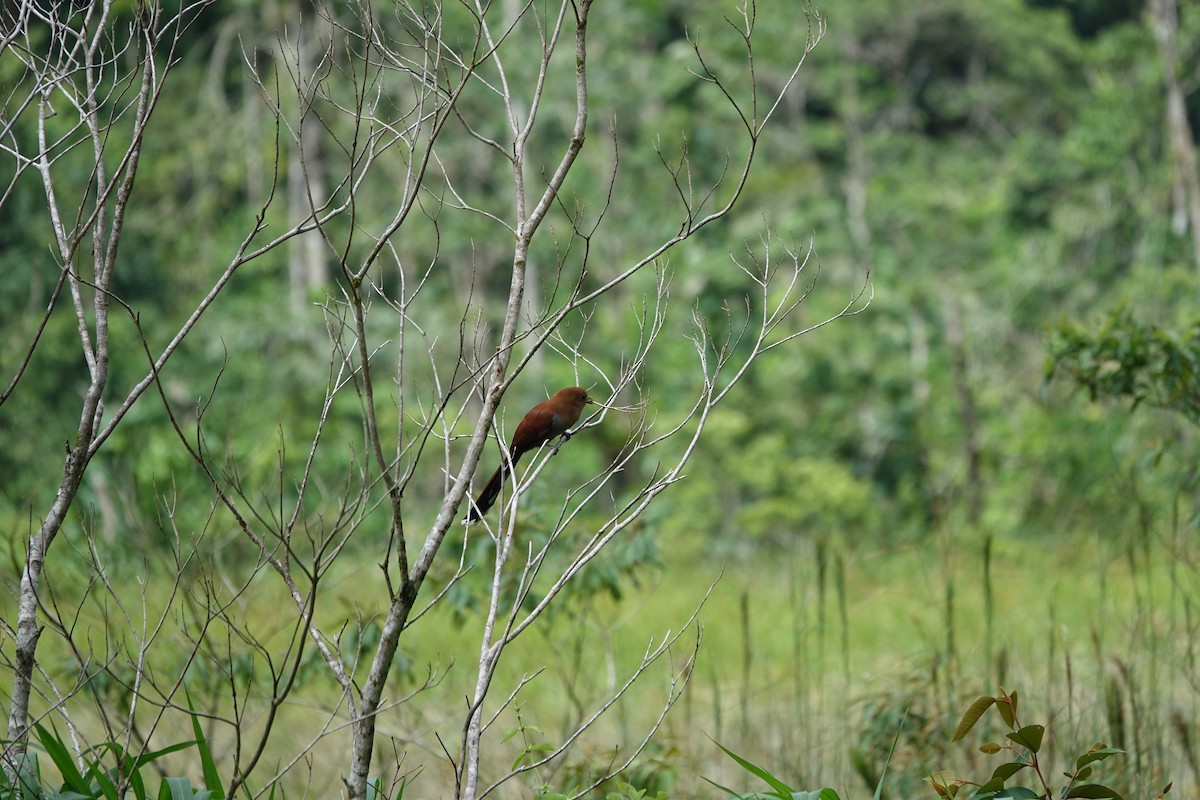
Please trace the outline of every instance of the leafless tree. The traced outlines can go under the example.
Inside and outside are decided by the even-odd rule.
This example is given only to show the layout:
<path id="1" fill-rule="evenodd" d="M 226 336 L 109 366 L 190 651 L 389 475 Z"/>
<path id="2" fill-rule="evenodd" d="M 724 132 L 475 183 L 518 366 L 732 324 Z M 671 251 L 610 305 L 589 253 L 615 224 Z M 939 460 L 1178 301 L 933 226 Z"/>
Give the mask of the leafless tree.
<path id="1" fill-rule="evenodd" d="M 818 268 L 811 246 L 791 246 L 768 233 L 728 266 L 747 275 L 755 296 L 738 300 L 721 332 L 694 315 L 695 382 L 687 414 L 659 421 L 642 383 L 649 359 L 667 334 L 672 250 L 730 212 L 743 194 L 764 128 L 825 28 L 819 16 L 808 11 L 809 34 L 769 95 L 756 81 L 754 3 L 736 9 L 725 32 L 743 47 L 736 76 L 694 47 L 693 78 L 722 102 L 741 132 L 718 179 L 704 184 L 684 147 L 659 154 L 676 207 L 655 209 L 669 232 L 617 268 L 596 264 L 592 246 L 609 235 L 610 200 L 622 189 L 616 136 L 600 144 L 610 155 L 610 178 L 601 188 L 572 185 L 580 154 L 597 128 L 590 116 L 588 29 L 593 0 L 505 4 L 400 0 L 383 11 L 375 4 L 319 9 L 311 31 L 280 37 L 268 65 L 245 46 L 246 67 L 276 130 L 275 178 L 243 240 L 183 325 L 157 350 L 142 331 L 142 353 L 110 353 L 107 327 L 113 310 L 138 323 L 138 311 L 113 291 L 121 236 L 148 122 L 178 57 L 179 39 L 210 0 L 143 6 L 133 20 L 117 15 L 110 0 L 76 6 L 25 1 L 5 19 L 4 53 L 24 65 L 18 91 L 5 96 L 0 142 L 18 173 L 36 172 L 44 186 L 60 272 L 41 327 L 68 297 L 91 378 L 55 500 L 29 539 L 15 620 L 8 764 L 16 763 L 29 732 L 31 690 L 41 684 L 46 711 L 70 721 L 71 702 L 85 682 L 65 690 L 37 668 L 36 648 L 45 619 L 85 668 L 126 664 L 125 708 L 105 719 L 105 735 L 144 747 L 167 712 L 196 713 L 230 740 L 228 796 L 250 784 L 290 697 L 314 662 L 337 682 L 341 699 L 306 736 L 310 743 L 254 784 L 264 791 L 331 739 L 347 757 L 339 768 L 348 797 L 365 798 L 385 783 L 372 775 L 380 717 L 412 699 L 388 694 L 400 640 L 471 570 L 490 572 L 473 681 L 454 746 L 439 742 L 461 798 L 485 797 L 515 777 L 556 762 L 647 671 L 662 663 L 669 683 L 659 723 L 684 688 L 698 641 L 681 642 L 688 620 L 648 646 L 640 662 L 555 746 L 509 769 L 490 769 L 484 755 L 499 719 L 534 675 L 513 686 L 497 686 L 499 661 L 583 573 L 685 470 L 712 412 L 761 356 L 866 305 L 866 281 L 833 316 L 802 325 L 794 313 L 815 285 Z M 256 563 L 234 579 L 203 568 L 203 532 L 173 531 L 175 590 L 164 608 L 140 609 L 107 580 L 101 546 L 89 550 L 95 592 L 116 603 L 107 623 L 129 631 L 126 643 L 98 651 L 73 627 L 72 614 L 40 586 L 41 572 L 95 453 L 145 392 L 155 393 L 213 495 L 174 503 L 215 502 L 213 516 L 234 526 Z M 330 344 L 320 406 L 300 462 L 280 455 L 274 492 L 246 481 L 247 470 L 213 441 L 209 396 L 191 408 L 169 391 L 170 358 L 243 266 L 291 241 L 338 272 L 321 307 Z M 547 472 L 562 443 L 543 449 L 515 480 L 492 520 L 463 531 L 464 502 L 489 441 L 508 442 L 499 410 L 506 392 L 526 369 L 546 359 L 605 399 L 578 431 L 631 419 L 629 439 L 599 472 L 565 493 L 546 537 L 535 545 L 521 535 L 521 492 Z M 494 297 L 482 286 L 461 287 L 454 336 L 434 317 L 427 289 L 444 266 L 441 242 L 461 217 L 482 220 L 507 247 L 508 291 Z M 346 619 L 330 622 L 319 614 L 330 574 L 365 534 L 387 542 L 378 564 L 386 593 L 376 619 L 378 639 L 365 646 Z M 182 672 L 167 680 L 149 669 L 150 651 L 174 625 L 184 664 L 215 663 L 230 697 L 194 712 L 182 696 Z M 615 360 L 592 340 L 591 315 L 619 293 L 633 292 L 637 335 Z M 324 486 L 313 470 L 320 457 L 348 447 L 327 437 L 334 407 L 355 407 L 361 436 L 349 449 L 341 488 Z M 266 582 L 288 599 L 293 623 L 283 640 L 240 612 L 243 599 Z M 471 164 L 505 164 L 505 205 L 471 181 Z M 250 694 L 234 666 L 238 652 L 251 652 L 266 673 L 266 690 Z M 130 388 L 110 385 L 110 359 L 144 359 L 146 375 Z M 86 154 L 91 167 L 87 185 L 66 186 L 55 169 Z M 412 490 L 433 475 L 442 487 L 432 522 Z M 15 392 L 40 339 L 38 327 L 0 402 Z M 469 562 L 470 537 L 491 539 L 491 565 Z M 607 772 L 626 767 L 658 728 L 657 721 Z M 656 463 L 643 482 L 630 486 L 617 481 L 638 463 Z M 572 98 L 573 119 L 553 116 L 564 97 Z M 275 187 L 286 176 L 289 188 L 277 214 Z M 433 669 L 417 693 L 439 679 Z"/>
<path id="2" fill-rule="evenodd" d="M 51 315 L 67 303 L 74 314 L 88 378 L 75 437 L 66 444 L 66 457 L 57 494 L 29 541 L 19 590 L 7 739 L 14 742 L 6 766 L 21 756 L 28 731 L 30 695 L 37 669 L 36 650 L 42 629 L 38 620 L 39 588 L 48 553 L 75 500 L 88 464 L 139 397 L 144 393 L 236 269 L 250 257 L 250 236 L 195 312 L 155 357 L 149 375 L 132 387 L 120 389 L 110 386 L 110 314 L 122 306 L 111 290 L 120 265 L 119 248 L 147 126 L 159 100 L 178 40 L 207 2 L 187 3 L 171 11 L 146 6 L 134 21 L 116 22 L 111 3 L 75 4 L 21 2 L 5 5 L 0 55 L 23 69 L 14 91 L 6 91 L 0 126 L 0 146 L 15 168 L 0 200 L 6 203 L 25 174 L 36 173 L 44 188 L 59 275 L 46 309 L 0 399 L 0 409 L 17 390 Z M 84 185 L 68 184 L 66 163 L 82 157 L 91 164 Z"/>

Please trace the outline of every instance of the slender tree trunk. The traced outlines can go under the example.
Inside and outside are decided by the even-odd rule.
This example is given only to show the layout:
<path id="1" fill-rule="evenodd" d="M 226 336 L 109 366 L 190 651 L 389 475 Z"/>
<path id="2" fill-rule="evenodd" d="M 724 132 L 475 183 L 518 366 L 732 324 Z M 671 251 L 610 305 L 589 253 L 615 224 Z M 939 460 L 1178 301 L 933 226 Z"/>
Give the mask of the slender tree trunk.
<path id="1" fill-rule="evenodd" d="M 847 213 L 847 224 L 858 259 L 865 261 L 871 248 L 871 233 L 867 220 L 867 186 L 869 175 L 869 168 L 864 138 L 862 109 L 856 65 L 859 55 L 856 44 L 851 43 L 843 46 L 843 54 L 849 67 L 844 85 L 842 112 L 847 138 L 847 167 L 842 183 Z"/>
<path id="2" fill-rule="evenodd" d="M 976 528 L 982 516 L 984 493 L 981 474 L 982 452 L 979 429 L 980 425 L 974 390 L 970 380 L 967 350 L 959 310 L 953 298 L 944 302 L 944 309 L 947 345 L 949 349 L 956 393 L 959 401 L 959 415 L 963 430 L 963 445 L 967 468 L 966 482 L 967 522 L 972 528 Z"/>
<path id="3" fill-rule="evenodd" d="M 1166 121 L 1172 156 L 1174 195 L 1182 200 L 1192 241 L 1194 266 L 1200 273 L 1200 182 L 1195 141 L 1187 115 L 1184 95 L 1178 72 L 1176 45 L 1176 34 L 1178 27 L 1178 9 L 1176 0 L 1150 0 L 1151 22 L 1163 67 L 1166 98 Z"/>
<path id="4" fill-rule="evenodd" d="M 296 140 L 289 143 L 287 161 L 287 176 L 289 220 L 293 225 L 306 220 L 322 204 L 327 193 L 321 144 L 321 124 L 310 111 L 315 98 L 315 85 L 305 85 L 324 46 L 328 32 L 320 14 L 297 8 L 292 17 L 297 37 L 296 45 L 298 92 L 301 105 Z M 288 267 L 289 301 L 293 311 L 305 307 L 312 290 L 326 286 L 330 275 L 325 242 L 317 230 L 293 238 L 289 244 Z M 311 20 L 304 20 L 305 13 L 311 16 Z"/>

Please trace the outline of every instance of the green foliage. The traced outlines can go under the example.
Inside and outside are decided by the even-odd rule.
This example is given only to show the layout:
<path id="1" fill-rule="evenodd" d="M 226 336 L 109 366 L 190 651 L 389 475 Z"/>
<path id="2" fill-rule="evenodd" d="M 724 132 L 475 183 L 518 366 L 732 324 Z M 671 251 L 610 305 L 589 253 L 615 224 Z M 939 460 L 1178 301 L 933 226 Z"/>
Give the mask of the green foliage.
<path id="1" fill-rule="evenodd" d="M 796 790 L 764 768 L 740 756 L 717 742 L 717 746 L 747 772 L 763 781 L 770 787 L 770 791 L 738 792 L 705 778 L 707 782 L 726 793 L 731 797 L 740 800 L 758 800 L 762 798 L 775 798 L 779 800 L 841 800 L 833 789 L 827 787 L 816 791 L 808 791 Z"/>
<path id="2" fill-rule="evenodd" d="M 132 753 L 116 742 L 109 742 L 87 750 L 78 765 L 68 745 L 56 729 L 35 725 L 36 741 L 30 741 L 31 752 L 27 752 L 12 775 L 0 771 L 0 797 L 4 800 L 148 800 L 222 800 L 224 795 L 213 757 L 197 718 L 192 715 L 196 739 L 149 752 Z M 196 747 L 203 766 L 205 787 L 195 788 L 186 776 L 161 776 L 157 793 L 152 792 L 144 772 L 147 768 L 162 769 L 157 763 L 167 756 Z M 61 776 L 62 784 L 56 789 L 49 786 L 43 776 L 39 752 L 44 754 Z"/>
<path id="3" fill-rule="evenodd" d="M 574 787 L 568 796 L 579 791 L 580 787 L 595 786 L 587 796 L 596 799 L 613 797 L 621 799 L 640 797 L 650 800 L 661 800 L 672 795 L 682 769 L 680 753 L 675 748 L 656 739 L 647 742 L 633 763 L 616 775 L 609 777 L 613 767 L 612 751 L 589 754 L 577 750 L 569 755 L 561 770 L 555 772 L 562 787 Z"/>
<path id="4" fill-rule="evenodd" d="M 664 791 L 660 791 L 654 794 L 648 794 L 648 790 L 644 789 L 638 789 L 631 784 L 620 780 L 615 781 L 614 790 L 605 794 L 605 800 L 666 800 L 668 794 Z"/>
<path id="5" fill-rule="evenodd" d="M 620 600 L 696 552 L 706 565 L 733 551 L 748 561 L 796 552 L 812 542 L 880 549 L 924 545 L 948 519 L 969 543 L 984 530 L 1003 546 L 1037 537 L 1045 547 L 1133 542 L 1145 516 L 1157 541 L 1171 513 L 1200 524 L 1194 507 L 1195 433 L 1181 421 L 1198 422 L 1196 279 L 1186 236 L 1172 228 L 1174 162 L 1164 147 L 1162 77 L 1150 29 L 1132 0 L 860 0 L 827 4 L 831 29 L 759 146 L 768 169 L 751 181 L 743 212 L 671 257 L 673 301 L 714 321 L 753 286 L 725 258 L 753 242 L 764 219 L 798 240 L 816 233 L 824 280 L 848 291 L 862 264 L 871 264 L 877 299 L 869 314 L 806 339 L 799 357 L 778 358 L 718 410 L 683 482 L 662 497 L 641 530 L 595 561 L 559 607 L 558 626 L 596 619 L 596 603 Z M 246 79 L 236 40 L 257 60 L 268 86 L 280 67 L 269 53 L 291 12 L 284 4 L 225 0 L 192 25 L 151 130 L 122 249 L 120 297 L 135 304 L 150 342 L 166 342 L 197 294 L 236 246 L 263 196 L 272 160 L 273 120 Z M 696 86 L 690 38 L 715 47 L 712 64 L 722 70 L 733 56 L 720 37 L 736 4 L 723 0 L 616 0 L 593 18 L 592 129 L 563 204 L 597 207 L 614 169 L 617 187 L 605 208 L 622 235 L 590 242 L 589 282 L 613 273 L 659 231 L 649 209 L 674 207 L 656 150 L 669 160 L 686 145 L 697 165 L 696 181 L 720 171 L 733 126 L 710 86 Z M 167 394 L 186 431 L 205 408 L 212 451 L 241 466 L 229 481 L 265 487 L 303 452 L 322 398 L 328 349 L 321 311 L 282 303 L 285 257 L 273 256 L 242 269 L 206 318 L 208 335 L 185 344 L 163 374 Z M 114 571 L 169 554 L 173 533 L 220 538 L 225 571 L 252 568 L 225 517 L 212 514 L 201 480 L 154 398 L 144 398 L 93 463 L 66 536 L 82 555 L 84 534 L 95 540 Z M 85 373 L 67 301 L 59 301 L 21 384 L 0 412 L 0 513 L 5 563 L 53 496 Z M 13 185 L 0 230 L 0 361 L 6 382 L 32 336 L 56 279 L 40 179 L 29 171 Z M 403 260 L 436 264 L 421 297 L 432 307 L 429 341 L 457 340 L 456 291 L 475 280 L 484 323 L 497 321 L 499 235 L 483 215 L 443 216 L 398 244 Z M 961 525 L 967 456 L 948 311 L 954 305 L 963 319 L 964 380 L 977 400 L 984 506 L 978 526 Z M 683 317 L 668 324 L 665 348 L 645 377 L 660 428 L 682 413 L 693 356 Z M 441 158 L 460 190 L 479 191 L 481 208 L 503 214 L 503 161 L 448 142 Z M 1095 399 L 1160 406 L 1175 415 L 1115 415 L 1038 390 L 1049 321 L 1093 318 L 1116 306 L 1098 327 L 1067 321 L 1050 328 L 1048 374 L 1065 376 Z M 762 0 L 759 21 L 782 19 L 758 41 L 760 78 L 778 85 L 771 56 L 794 51 L 803 23 L 795 0 Z M 874 774 L 910 691 L 864 708 L 864 728 L 852 739 Z M 356 468 L 340 444 L 317 453 L 312 518 L 334 517 L 345 473 Z M 606 349 L 586 356 L 616 364 L 637 335 L 627 305 L 616 301 L 575 322 L 602 331 Z M 620 446 L 624 431 L 614 424 L 572 442 L 552 470 L 573 477 Z M 213 666 L 199 658 L 188 675 L 208 694 L 268 679 L 246 659 Z M 539 547 L 562 494 L 549 470 L 522 509 L 524 541 Z M 130 319 L 114 325 L 114 396 L 146 372 Z M 505 405 L 519 410 L 564 376 L 536 363 Z M 484 570 L 475 570 L 450 590 L 460 624 L 475 618 Z M 1198 13 L 1181 2 L 1181 75 L 1196 75 Z M 361 195 L 362 226 L 395 210 L 395 185 L 388 180 Z M 131 682 L 114 667 L 79 678 L 114 705 Z M 441 498 L 442 475 L 415 477 L 408 496 L 418 517 Z M 56 566 L 62 598 L 69 605 L 88 580 L 86 558 Z M 327 439 L 351 444 L 358 435 L 356 409 L 334 404 Z M 368 616 L 347 627 L 348 658 L 362 654 L 379 631 Z M 937 708 L 912 706 L 906 736 L 930 736 L 938 724 Z M 369 517 L 351 546 L 366 564 L 379 561 L 376 528 Z M 1096 702 L 1130 727 L 1110 678 Z M 909 776 L 913 741 L 902 738 L 892 781 Z M 332 281 L 307 297 L 336 309 L 337 285 Z M 492 545 L 482 537 L 467 553 L 470 563 L 487 564 Z M 633 464 L 617 478 L 636 485 L 655 465 Z M 1064 586 L 1080 580 L 1075 556 L 1058 569 Z M 488 109 L 489 91 L 464 96 L 465 110 Z M 1146 474 L 1173 442 L 1183 455 Z M 840 299 L 813 295 L 811 317 Z M 861 229 L 855 228 L 854 189 L 862 190 Z M 32 133 L 24 116 L 11 129 L 17 139 Z M 1200 118 L 1200 93 L 1189 94 L 1191 119 Z M 90 176 L 81 166 L 66 176 L 82 186 Z M 12 78 L 12 61 L 0 59 L 0 79 Z M 544 118 L 567 118 L 564 109 L 545 107 Z M 7 186 L 12 160 L 0 164 L 0 182 Z"/>
<path id="6" fill-rule="evenodd" d="M 931 670 L 896 676 L 877 692 L 867 694 L 858 701 L 853 716 L 853 736 L 849 744 L 850 764 L 867 789 L 876 790 L 881 786 L 886 772 L 890 792 L 905 796 L 915 796 L 922 792 L 928 764 L 945 756 L 944 743 L 949 732 L 942 685 L 948 678 L 936 664 Z"/>
<path id="7" fill-rule="evenodd" d="M 612 775 L 612 759 L 594 763 L 579 761 L 568 763 L 559 776 L 565 792 L 542 779 L 537 762 L 551 754 L 557 748 L 544 740 L 545 732 L 539 727 L 525 722 L 521 710 L 518 706 L 514 711 L 517 723 L 505 732 L 502 742 L 518 740 L 521 748 L 510 768 L 516 770 L 522 767 L 531 767 L 537 779 L 534 787 L 534 796 L 543 800 L 563 800 L 577 795 L 581 787 L 595 787 L 587 796 L 612 800 L 667 800 L 669 787 L 674 782 L 674 766 L 667 757 L 666 764 L 659 763 L 659 747 L 649 742 L 635 763 L 618 775 Z"/>
<path id="8" fill-rule="evenodd" d="M 1018 710 L 1018 694 L 1015 690 L 1010 693 L 1002 691 L 998 696 L 981 696 L 971 703 L 964 713 L 954 733 L 953 741 L 959 741 L 968 735 L 990 709 L 994 708 L 1003 725 L 1005 741 L 988 741 L 978 747 L 986 755 L 1007 754 L 1008 760 L 995 768 L 990 777 L 981 782 L 957 777 L 950 771 L 942 770 L 931 774 L 926 780 L 939 796 L 952 800 L 958 796 L 964 787 L 973 787 L 965 796 L 973 800 L 1035 800 L 1039 798 L 1054 798 L 1060 800 L 1071 798 L 1107 798 L 1111 800 L 1122 800 L 1122 795 L 1108 785 L 1089 781 L 1094 771 L 1093 765 L 1115 756 L 1124 755 L 1126 751 L 1103 744 L 1094 744 L 1075 759 L 1073 770 L 1062 772 L 1067 781 L 1056 790 L 1051 787 L 1049 767 L 1044 752 L 1048 748 L 1043 724 L 1022 724 Z M 1018 785 L 1007 785 L 1019 775 L 1037 786 L 1037 790 Z M 1162 798 L 1172 789 L 1169 783 L 1155 798 Z"/>
<path id="9" fill-rule="evenodd" d="M 515 770 L 522 766 L 531 765 L 543 758 L 554 750 L 554 745 L 541 740 L 544 735 L 544 731 L 536 725 L 526 724 L 522 717 L 521 709 L 517 706 L 514 710 L 518 724 L 506 730 L 501 742 L 507 742 L 518 737 L 522 746 L 509 769 Z"/>
<path id="10" fill-rule="evenodd" d="M 1023 724 L 1018 713 L 1018 692 L 1002 692 L 999 696 L 980 696 L 967 707 L 955 731 L 951 741 L 959 741 L 970 733 L 990 709 L 995 709 L 1005 731 L 1005 741 L 988 741 L 978 748 L 986 755 L 1007 753 L 1010 760 L 996 767 L 989 778 L 981 782 L 960 778 L 948 770 L 939 770 L 928 775 L 924 780 L 940 798 L 953 800 L 961 794 L 964 800 L 1066 800 L 1077 798 L 1123 800 L 1123 796 L 1109 786 L 1092 780 L 1095 765 L 1114 756 L 1124 755 L 1125 751 L 1102 744 L 1095 744 L 1075 758 L 1073 769 L 1062 773 L 1066 780 L 1056 791 L 1049 785 L 1044 751 L 1048 749 L 1045 726 L 1038 724 Z M 718 743 L 718 747 L 746 771 L 768 785 L 771 791 L 738 792 L 706 778 L 707 782 L 734 798 L 775 798 L 779 800 L 839 800 L 838 794 L 830 788 L 813 791 L 796 790 L 765 768 L 737 754 Z M 1018 775 L 1029 776 L 1038 786 L 1037 790 L 1018 785 L 1006 785 Z M 876 800 L 883 794 L 884 780 L 882 775 L 873 793 Z M 1173 785 L 1168 784 L 1154 798 L 1159 800 L 1169 793 Z M 893 753 L 903 727 L 902 722 L 893 744 Z"/>
<path id="11" fill-rule="evenodd" d="M 1092 329 L 1066 319 L 1051 331 L 1049 344 L 1050 356 L 1046 371 L 1046 381 L 1060 371 L 1088 391 L 1091 399 L 1131 400 L 1135 409 L 1141 403 L 1178 412 L 1193 423 L 1200 424 L 1200 322 L 1195 322 L 1186 332 L 1178 333 L 1155 324 L 1140 322 L 1129 308 L 1122 306 L 1110 312 L 1098 328 Z"/>

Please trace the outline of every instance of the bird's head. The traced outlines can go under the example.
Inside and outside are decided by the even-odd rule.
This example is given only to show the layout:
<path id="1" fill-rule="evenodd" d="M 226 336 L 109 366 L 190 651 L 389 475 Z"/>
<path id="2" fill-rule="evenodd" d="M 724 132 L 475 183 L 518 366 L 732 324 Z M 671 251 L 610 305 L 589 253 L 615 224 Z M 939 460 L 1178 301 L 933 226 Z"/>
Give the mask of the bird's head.
<path id="1" fill-rule="evenodd" d="M 562 389 L 557 394 L 557 396 L 580 407 L 590 404 L 598 404 L 595 400 L 590 397 L 586 389 L 577 386 Z"/>

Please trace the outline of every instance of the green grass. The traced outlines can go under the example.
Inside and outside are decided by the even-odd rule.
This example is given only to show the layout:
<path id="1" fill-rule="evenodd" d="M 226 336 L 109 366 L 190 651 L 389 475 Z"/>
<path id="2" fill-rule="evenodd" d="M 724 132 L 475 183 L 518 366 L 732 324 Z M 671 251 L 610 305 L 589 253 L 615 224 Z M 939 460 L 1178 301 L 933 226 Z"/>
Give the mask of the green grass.
<path id="1" fill-rule="evenodd" d="M 702 778 L 737 786 L 737 766 L 724 759 L 714 740 L 801 788 L 834 787 L 843 798 L 869 797 L 868 775 L 878 771 L 905 712 L 910 716 L 888 774 L 892 786 L 931 798 L 920 777 L 944 766 L 965 773 L 982 758 L 973 748 L 948 742 L 965 699 L 1018 687 L 1029 707 L 1039 709 L 1066 751 L 1102 741 L 1131 750 L 1125 784 L 1138 797 L 1174 778 L 1180 797 L 1196 786 L 1179 728 L 1197 720 L 1195 611 L 1198 577 L 1155 543 L 1148 558 L 1129 559 L 1125 546 L 1084 536 L 1056 541 L 1015 540 L 995 543 L 985 581 L 981 546 L 964 536 L 946 551 L 945 542 L 891 549 L 874 543 L 835 549 L 822 586 L 814 549 L 799 541 L 795 549 L 724 563 L 705 557 L 703 547 L 663 545 L 663 567 L 618 602 L 600 595 L 528 632 L 505 657 L 494 686 L 493 703 L 524 677 L 543 670 L 517 697 L 524 724 L 538 727 L 552 744 L 639 661 L 648 644 L 684 624 L 713 581 L 720 580 L 700 616 L 704 644 L 687 693 L 663 726 L 642 780 L 662 780 L 681 796 L 716 796 Z M 440 797 L 451 778 L 438 736 L 455 752 L 462 708 L 474 682 L 479 615 L 458 622 L 447 610 L 420 619 L 401 645 L 406 670 L 390 683 L 393 699 L 416 688 L 432 665 L 441 682 L 380 718 L 379 769 L 421 770 L 412 791 Z M 662 704 L 670 671 L 681 667 L 695 632 L 688 632 L 670 661 L 650 671 L 639 686 L 574 748 L 563 771 L 543 773 L 540 780 L 565 782 L 625 751 Z M 339 699 L 335 684 L 316 668 L 284 708 L 259 781 L 309 743 Z M 326 626 L 382 613 L 382 581 L 371 559 L 363 558 L 333 579 L 320 616 Z M 274 647 L 284 642 L 289 606 L 271 575 L 263 575 L 235 610 Z M 311 768 L 303 764 L 283 781 L 290 794 L 310 783 L 316 792 L 338 792 L 347 734 L 341 731 L 317 744 Z M 500 717 L 489 757 L 494 768 L 510 765 L 520 753 L 520 743 L 499 741 L 516 720 L 511 710 Z M 165 743 L 190 739 L 190 720 L 176 713 L 154 733 Z M 47 666 L 69 662 L 49 631 L 40 651 Z M 208 730 L 218 764 L 232 741 L 228 728 Z M 227 686 L 214 698 L 196 697 L 197 708 L 230 710 Z M 95 721 L 77 711 L 74 720 L 88 736 L 98 733 Z M 94 605 L 80 617 L 77 635 L 98 622 Z M 169 767 L 200 777 L 184 755 Z M 529 796 L 532 777 L 502 796 Z M 260 714 L 246 714 L 246 732 L 261 724 Z M 166 587 L 150 584 L 152 608 Z M 170 648 L 158 669 L 169 672 Z M 990 630 L 985 584 L 992 596 Z"/>

